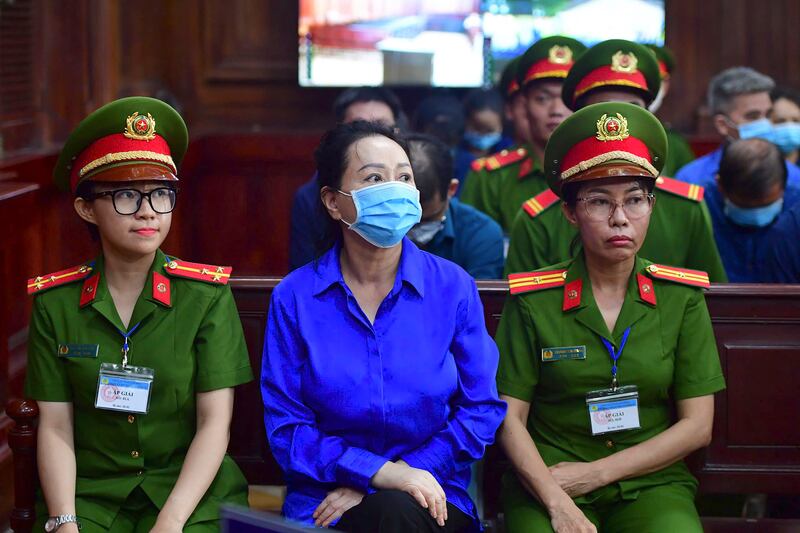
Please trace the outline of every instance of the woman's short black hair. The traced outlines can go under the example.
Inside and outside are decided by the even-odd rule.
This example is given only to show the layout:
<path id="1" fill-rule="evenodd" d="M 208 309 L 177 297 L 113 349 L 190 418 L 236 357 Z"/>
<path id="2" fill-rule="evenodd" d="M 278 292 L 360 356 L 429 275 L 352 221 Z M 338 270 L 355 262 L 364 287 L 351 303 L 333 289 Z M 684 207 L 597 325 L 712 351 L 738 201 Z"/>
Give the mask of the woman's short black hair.
<path id="1" fill-rule="evenodd" d="M 397 143 L 408 156 L 409 150 L 405 139 L 392 129 L 375 122 L 356 121 L 351 123 L 343 123 L 339 124 L 324 134 L 314 154 L 318 175 L 317 179 L 320 189 L 327 187 L 337 190 L 341 188 L 342 178 L 349 162 L 349 148 L 355 143 L 364 138 L 375 136 L 383 136 Z M 341 228 L 338 222 L 330 218 L 320 198 L 318 206 L 323 212 L 328 224 L 324 236 L 318 244 L 317 248 L 318 254 L 325 253 L 341 236 Z"/>

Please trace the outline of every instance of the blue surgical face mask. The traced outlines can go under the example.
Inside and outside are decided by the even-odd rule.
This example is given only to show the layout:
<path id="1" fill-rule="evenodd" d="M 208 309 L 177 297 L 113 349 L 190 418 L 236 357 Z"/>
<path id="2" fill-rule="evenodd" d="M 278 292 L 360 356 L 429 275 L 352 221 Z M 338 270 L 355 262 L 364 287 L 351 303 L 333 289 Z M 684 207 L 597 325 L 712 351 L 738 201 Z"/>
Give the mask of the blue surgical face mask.
<path id="1" fill-rule="evenodd" d="M 724 200 L 724 214 L 734 223 L 741 226 L 757 228 L 762 228 L 768 226 L 775 220 L 782 210 L 783 206 L 783 197 L 766 206 L 755 208 L 744 208 L 737 206 L 727 199 Z"/>
<path id="2" fill-rule="evenodd" d="M 792 152 L 800 147 L 800 123 L 792 122 L 787 122 L 773 125 L 772 139 L 768 139 L 779 147 L 782 153 L 787 154 Z"/>
<path id="3" fill-rule="evenodd" d="M 472 147 L 484 151 L 488 150 L 502 140 L 502 132 L 496 132 L 484 134 L 468 130 L 464 132 L 463 138 L 465 142 Z"/>
<path id="4" fill-rule="evenodd" d="M 370 186 L 347 193 L 338 190 L 341 194 L 352 197 L 356 210 L 356 220 L 351 223 L 344 221 L 350 229 L 375 246 L 382 248 L 389 248 L 397 245 L 411 228 L 420 221 L 422 212 L 419 200 L 419 192 L 415 187 L 401 182 L 394 181 Z"/>
<path id="5" fill-rule="evenodd" d="M 445 217 L 442 217 L 440 220 L 421 222 L 413 227 L 408 234 L 409 238 L 416 244 L 422 246 L 426 245 L 431 242 L 436 235 L 441 231 L 444 226 Z"/>
<path id="6" fill-rule="evenodd" d="M 760 138 L 772 142 L 773 125 L 768 119 L 765 118 L 741 124 L 736 125 L 740 139 Z"/>

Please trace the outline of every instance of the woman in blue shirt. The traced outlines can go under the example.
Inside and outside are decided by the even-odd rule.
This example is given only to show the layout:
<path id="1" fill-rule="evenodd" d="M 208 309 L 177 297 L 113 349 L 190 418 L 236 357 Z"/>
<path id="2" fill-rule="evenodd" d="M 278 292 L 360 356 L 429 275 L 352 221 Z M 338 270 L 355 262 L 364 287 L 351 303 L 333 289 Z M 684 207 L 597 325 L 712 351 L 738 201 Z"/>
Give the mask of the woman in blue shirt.
<path id="1" fill-rule="evenodd" d="M 323 204 L 331 219 L 332 247 L 317 260 L 291 273 L 274 291 L 267 321 L 261 381 L 267 434 L 273 454 L 286 474 L 287 494 L 282 513 L 289 518 L 348 531 L 471 531 L 478 527 L 475 507 L 467 493 L 471 464 L 482 456 L 505 415 L 505 404 L 498 399 L 494 378 L 498 361 L 497 349 L 487 332 L 475 283 L 459 266 L 417 249 L 404 235 L 420 218 L 421 210 L 405 143 L 384 127 L 367 123 L 341 124 L 326 134 L 316 152 Z"/>

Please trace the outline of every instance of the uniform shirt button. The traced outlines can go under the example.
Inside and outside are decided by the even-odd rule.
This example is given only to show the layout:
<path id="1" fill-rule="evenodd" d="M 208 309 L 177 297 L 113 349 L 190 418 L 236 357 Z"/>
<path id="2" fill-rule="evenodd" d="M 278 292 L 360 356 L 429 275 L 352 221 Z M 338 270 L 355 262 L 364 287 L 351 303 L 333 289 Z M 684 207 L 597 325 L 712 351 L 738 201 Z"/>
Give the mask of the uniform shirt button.
<path id="1" fill-rule="evenodd" d="M 141 471 L 140 469 L 137 473 L 137 476 L 141 476 L 143 473 L 142 469 Z"/>
<path id="2" fill-rule="evenodd" d="M 611 440 L 607 440 L 605 444 L 606 444 L 607 448 L 611 448 L 614 447 L 614 442 Z"/>
<path id="3" fill-rule="evenodd" d="M 135 450 L 134 450 L 130 452 L 131 457 L 135 459 L 139 457 L 139 452 Z"/>
<path id="4" fill-rule="evenodd" d="M 128 415 L 127 419 L 128 423 L 133 424 L 135 421 L 135 416 L 133 415 Z"/>

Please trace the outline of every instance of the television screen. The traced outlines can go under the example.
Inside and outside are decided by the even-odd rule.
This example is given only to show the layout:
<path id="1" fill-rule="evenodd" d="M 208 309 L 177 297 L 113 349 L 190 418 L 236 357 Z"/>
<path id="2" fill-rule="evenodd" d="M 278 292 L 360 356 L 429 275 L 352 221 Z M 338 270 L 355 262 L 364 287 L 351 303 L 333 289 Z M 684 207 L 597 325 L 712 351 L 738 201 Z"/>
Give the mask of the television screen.
<path id="1" fill-rule="evenodd" d="M 540 38 L 558 34 L 574 37 L 589 45 L 611 38 L 621 38 L 644 43 L 664 44 L 664 0 L 300 0 L 299 21 L 299 83 L 303 86 L 415 85 L 420 86 L 473 87 L 492 83 L 507 62 Z"/>

